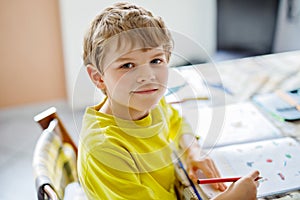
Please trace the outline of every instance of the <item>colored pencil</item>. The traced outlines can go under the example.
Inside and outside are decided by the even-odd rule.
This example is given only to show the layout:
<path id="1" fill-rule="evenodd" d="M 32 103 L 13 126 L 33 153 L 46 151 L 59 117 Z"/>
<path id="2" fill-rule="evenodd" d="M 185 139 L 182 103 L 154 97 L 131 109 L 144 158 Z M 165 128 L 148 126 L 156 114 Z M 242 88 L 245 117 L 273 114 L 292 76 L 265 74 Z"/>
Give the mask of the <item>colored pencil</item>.
<path id="1" fill-rule="evenodd" d="M 197 182 L 199 184 L 211 184 L 215 183 L 228 182 L 233 182 L 237 181 L 242 177 L 233 177 L 229 178 L 218 178 L 202 179 L 198 179 Z M 259 177 L 254 180 L 257 181 L 263 177 Z"/>
<path id="2" fill-rule="evenodd" d="M 294 107 L 299 111 L 300 111 L 300 104 L 291 96 L 285 92 L 281 90 L 278 90 L 274 93 L 278 96 L 283 100 L 289 104 L 290 105 Z"/>
<path id="3" fill-rule="evenodd" d="M 209 97 L 204 96 L 201 96 L 197 97 L 192 97 L 186 98 L 180 99 L 182 100 L 167 102 L 170 104 L 174 104 L 183 103 L 183 102 L 195 100 L 195 101 L 200 100 L 209 100 Z"/>

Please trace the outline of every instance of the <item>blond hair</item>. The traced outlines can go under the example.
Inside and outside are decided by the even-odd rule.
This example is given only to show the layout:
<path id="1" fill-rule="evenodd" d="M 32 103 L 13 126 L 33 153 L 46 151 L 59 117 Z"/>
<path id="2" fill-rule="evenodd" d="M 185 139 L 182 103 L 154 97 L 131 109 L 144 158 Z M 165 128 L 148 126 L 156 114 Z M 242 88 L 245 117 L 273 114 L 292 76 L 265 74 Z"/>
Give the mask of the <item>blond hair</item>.
<path id="1" fill-rule="evenodd" d="M 103 74 L 103 68 L 102 64 L 105 46 L 112 37 L 125 32 L 130 33 L 117 38 L 117 48 L 121 48 L 123 46 L 131 45 L 131 47 L 138 43 L 140 47 L 149 48 L 153 48 L 161 46 L 166 53 L 167 60 L 169 60 L 173 46 L 173 43 L 171 35 L 164 22 L 160 17 L 156 17 L 150 12 L 141 7 L 127 3 L 117 3 L 112 6 L 107 8 L 93 20 L 84 38 L 83 60 L 85 66 L 90 65 L 96 66 L 98 70 Z M 128 40 L 132 44 L 127 44 Z M 123 42 L 125 38 L 127 42 Z"/>

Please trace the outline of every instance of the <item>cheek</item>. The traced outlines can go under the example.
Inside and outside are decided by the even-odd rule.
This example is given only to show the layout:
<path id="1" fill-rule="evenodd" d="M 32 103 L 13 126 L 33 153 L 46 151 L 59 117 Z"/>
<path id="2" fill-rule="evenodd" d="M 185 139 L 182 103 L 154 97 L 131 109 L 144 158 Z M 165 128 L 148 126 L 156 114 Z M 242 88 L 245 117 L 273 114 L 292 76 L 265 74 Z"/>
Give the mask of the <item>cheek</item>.
<path id="1" fill-rule="evenodd" d="M 165 67 L 160 69 L 157 71 L 157 78 L 161 84 L 165 87 L 167 87 L 168 77 L 168 69 L 169 68 Z"/>
<path id="2" fill-rule="evenodd" d="M 115 74 L 109 78 L 106 79 L 106 84 L 107 88 L 110 92 L 112 95 L 114 92 L 125 91 L 130 87 L 130 80 L 132 80 L 132 79 L 128 73 L 126 74 Z"/>

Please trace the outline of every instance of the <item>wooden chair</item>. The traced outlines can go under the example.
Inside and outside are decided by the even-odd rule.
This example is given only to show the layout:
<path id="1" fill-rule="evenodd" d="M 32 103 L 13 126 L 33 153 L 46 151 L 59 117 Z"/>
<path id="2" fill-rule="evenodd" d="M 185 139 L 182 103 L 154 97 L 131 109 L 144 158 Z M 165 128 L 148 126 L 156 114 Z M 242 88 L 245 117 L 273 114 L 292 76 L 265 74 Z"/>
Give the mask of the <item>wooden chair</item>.
<path id="1" fill-rule="evenodd" d="M 35 176 L 35 181 L 37 192 L 38 200 L 42 200 L 49 199 L 54 200 L 65 199 L 65 190 L 68 185 L 72 183 L 77 183 L 76 191 L 71 192 L 77 197 L 70 197 L 70 199 L 83 199 L 84 195 L 78 181 L 76 165 L 77 155 L 77 147 L 58 116 L 56 112 L 56 108 L 52 107 L 34 117 L 34 120 L 39 123 L 43 130 L 36 144 L 33 157 L 33 168 Z"/>
<path id="2" fill-rule="evenodd" d="M 203 198 L 203 194 L 199 187 L 194 184 L 194 186 L 194 189 L 186 176 L 185 173 L 181 167 L 179 163 L 174 163 L 175 167 L 175 173 L 176 177 L 175 182 L 175 188 L 177 195 L 177 199 L 180 200 L 199 200 L 194 190 L 195 187 L 195 190 L 196 188 L 198 194 L 202 197 L 202 199 L 206 199 L 208 198 Z"/>

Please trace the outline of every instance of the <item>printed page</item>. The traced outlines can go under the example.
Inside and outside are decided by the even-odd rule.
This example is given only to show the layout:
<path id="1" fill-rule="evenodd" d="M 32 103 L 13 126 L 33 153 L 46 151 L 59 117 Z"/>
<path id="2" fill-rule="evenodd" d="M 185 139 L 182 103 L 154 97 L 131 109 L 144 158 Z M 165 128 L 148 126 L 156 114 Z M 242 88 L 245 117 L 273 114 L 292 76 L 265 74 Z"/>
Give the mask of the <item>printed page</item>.
<path id="1" fill-rule="evenodd" d="M 224 146 L 232 144 L 245 143 L 249 142 L 282 137 L 280 130 L 275 127 L 251 102 L 244 102 L 220 107 L 208 108 L 203 109 L 198 112 L 200 113 L 199 126 L 201 127 L 200 132 L 201 139 L 200 140 L 200 144 L 205 148 L 216 146 Z M 214 117 L 219 120 L 213 119 L 214 115 L 221 117 Z M 219 126 L 219 129 L 214 128 Z M 222 115 L 223 113 L 223 119 L 221 115 Z"/>
<path id="2" fill-rule="evenodd" d="M 275 139 L 244 144 L 233 145 L 229 146 L 216 148 L 207 153 L 215 162 L 220 171 L 222 177 L 233 177 L 246 175 L 254 170 L 259 170 L 261 178 L 258 190 L 258 197 L 263 197 L 295 190 L 300 189 L 300 145 L 297 141 L 289 137 Z M 210 197 L 214 196 L 214 190 L 208 188 L 210 185 L 201 185 L 202 188 L 206 193 Z"/>

